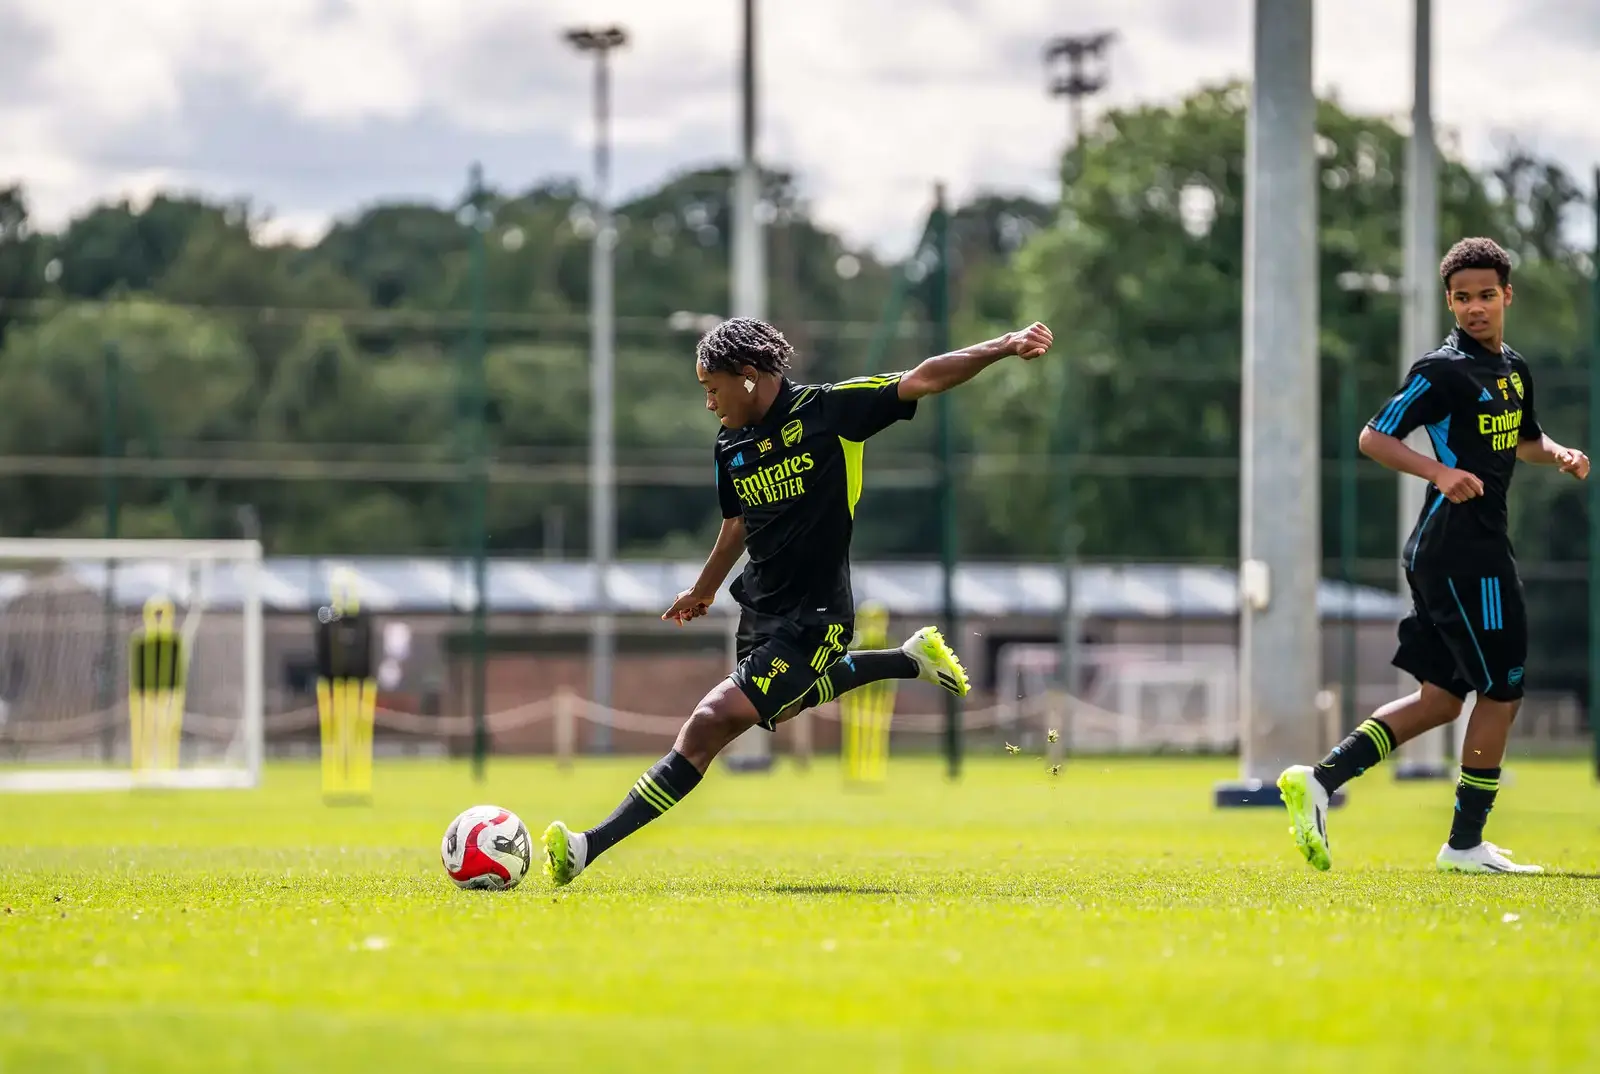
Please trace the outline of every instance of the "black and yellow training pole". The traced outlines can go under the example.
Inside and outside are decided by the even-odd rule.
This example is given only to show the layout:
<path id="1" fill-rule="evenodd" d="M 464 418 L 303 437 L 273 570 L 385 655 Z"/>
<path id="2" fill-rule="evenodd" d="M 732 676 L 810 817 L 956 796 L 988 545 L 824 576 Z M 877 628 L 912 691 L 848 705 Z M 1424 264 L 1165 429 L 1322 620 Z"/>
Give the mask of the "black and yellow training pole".
<path id="1" fill-rule="evenodd" d="M 129 713 L 131 728 L 130 761 L 135 773 L 177 769 L 188 666 L 184 640 L 175 625 L 175 608 L 169 599 L 156 596 L 144 604 L 142 627 L 135 629 L 130 636 Z"/>
<path id="2" fill-rule="evenodd" d="M 316 626 L 317 694 L 321 733 L 322 784 L 324 799 L 331 804 L 357 804 L 370 802 L 372 790 L 373 727 L 377 696 L 371 622 L 362 612 L 352 579 L 335 576 L 331 603 L 318 609 Z"/>

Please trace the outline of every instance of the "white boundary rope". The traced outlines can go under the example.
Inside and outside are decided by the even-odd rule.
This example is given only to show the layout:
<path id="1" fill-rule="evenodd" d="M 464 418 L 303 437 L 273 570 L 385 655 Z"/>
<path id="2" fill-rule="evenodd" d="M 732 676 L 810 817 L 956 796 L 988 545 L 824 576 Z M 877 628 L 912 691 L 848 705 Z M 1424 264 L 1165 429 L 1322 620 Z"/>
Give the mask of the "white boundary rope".
<path id="1" fill-rule="evenodd" d="M 665 736 L 675 735 L 687 718 L 634 712 L 600 705 L 570 692 L 560 692 L 513 708 L 487 714 L 485 721 L 490 734 L 514 732 L 551 720 L 566 726 L 578 720 L 630 733 Z M 1012 705 L 997 705 L 965 712 L 962 722 L 963 731 L 978 731 L 1067 718 L 1068 701 L 1076 730 L 1115 726 L 1124 717 L 1076 698 L 1047 694 Z M 53 743 L 92 737 L 127 721 L 125 704 L 56 720 L 22 720 L 0 725 L 0 742 Z M 474 720 L 467 716 L 429 716 L 381 707 L 375 714 L 375 725 L 382 730 L 411 736 L 441 738 L 466 737 L 474 731 Z M 241 719 L 187 711 L 183 725 L 185 735 L 228 742 L 242 730 Z M 314 705 L 265 716 L 264 729 L 269 739 L 311 729 L 319 723 L 319 712 Z M 944 730 L 945 716 L 941 713 L 894 713 L 891 728 L 907 733 L 934 733 Z M 836 723 L 842 719 L 837 703 L 809 710 L 814 718 Z M 571 735 L 571 729 L 558 726 L 558 741 Z"/>

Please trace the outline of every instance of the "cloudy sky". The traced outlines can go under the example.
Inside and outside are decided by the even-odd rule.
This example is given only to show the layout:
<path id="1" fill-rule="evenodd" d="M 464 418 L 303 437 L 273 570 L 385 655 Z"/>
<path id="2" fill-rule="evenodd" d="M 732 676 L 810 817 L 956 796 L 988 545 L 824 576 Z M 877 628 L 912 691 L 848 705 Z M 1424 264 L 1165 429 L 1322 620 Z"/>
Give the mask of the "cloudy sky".
<path id="1" fill-rule="evenodd" d="M 587 173 L 590 69 L 561 43 L 560 29 L 579 22 L 617 21 L 635 40 L 616 60 L 616 180 L 622 193 L 652 184 L 675 168 L 731 156 L 735 146 L 736 0 L 0 0 L 0 181 L 23 180 L 38 214 L 52 225 L 92 201 L 172 186 L 253 198 L 291 232 L 313 234 L 335 215 L 380 197 L 452 198 L 475 157 L 498 186 L 520 187 L 542 177 Z M 1109 104 L 1174 99 L 1199 84 L 1249 72 L 1251 1 L 1242 0 L 766 0 L 762 26 L 763 156 L 798 170 L 818 215 L 852 237 L 894 252 L 908 243 L 933 179 L 944 179 L 958 195 L 981 185 L 1048 193 L 1066 124 L 1064 107 L 1043 94 L 1042 42 L 1054 33 L 1116 29 Z M 1436 0 L 1436 116 L 1469 159 L 1490 159 L 1512 139 L 1558 158 L 1586 177 L 1600 153 L 1600 5 L 1589 0 Z M 1362 110 L 1402 114 L 1410 104 L 1410 4 L 1403 0 L 1320 0 L 1316 26 L 1316 84 Z"/>

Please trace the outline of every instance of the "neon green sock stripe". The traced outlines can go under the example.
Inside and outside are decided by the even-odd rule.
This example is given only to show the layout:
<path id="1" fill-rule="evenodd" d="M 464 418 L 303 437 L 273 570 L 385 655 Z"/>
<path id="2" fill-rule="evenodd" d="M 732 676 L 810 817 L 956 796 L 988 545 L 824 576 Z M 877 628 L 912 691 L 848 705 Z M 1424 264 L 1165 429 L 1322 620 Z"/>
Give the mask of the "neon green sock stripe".
<path id="1" fill-rule="evenodd" d="M 634 784 L 634 789 L 645 801 L 662 813 L 666 812 L 674 803 L 663 794 L 658 787 L 644 775 Z"/>
<path id="2" fill-rule="evenodd" d="M 655 781 L 648 772 L 641 776 L 641 780 L 649 784 L 669 805 L 675 805 L 677 800 L 675 796 L 663 785 Z"/>
<path id="3" fill-rule="evenodd" d="M 660 813 L 665 812 L 668 807 L 661 800 L 654 796 L 654 789 L 646 784 L 642 779 L 633 784 L 633 791 Z"/>
<path id="4" fill-rule="evenodd" d="M 1470 775 L 1464 772 L 1459 775 L 1460 784 L 1488 791 L 1498 791 L 1498 781 Z"/>
<path id="5" fill-rule="evenodd" d="M 1393 744 L 1385 733 L 1383 727 L 1372 720 L 1366 720 L 1356 729 L 1369 737 L 1377 747 L 1380 760 L 1386 758 L 1393 748 Z"/>

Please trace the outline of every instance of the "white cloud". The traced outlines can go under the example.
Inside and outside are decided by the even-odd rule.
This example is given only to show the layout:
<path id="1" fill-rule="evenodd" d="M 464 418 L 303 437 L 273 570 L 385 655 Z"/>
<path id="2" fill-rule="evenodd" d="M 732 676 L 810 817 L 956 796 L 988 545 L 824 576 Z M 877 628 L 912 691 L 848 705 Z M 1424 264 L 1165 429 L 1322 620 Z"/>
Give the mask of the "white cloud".
<path id="1" fill-rule="evenodd" d="M 349 130 L 428 115 L 469 136 L 518 136 L 566 146 L 569 163 L 589 136 L 589 65 L 558 41 L 565 25 L 613 21 L 627 25 L 633 38 L 614 65 L 618 166 L 632 153 L 685 165 L 732 154 L 738 5 L 731 0 L 473 0 L 142 0 L 0 0 L 0 15 L 19 14 L 49 34 L 28 94 L 0 106 L 0 173 L 22 177 L 46 221 L 56 221 L 91 199 L 145 187 L 153 176 L 185 177 L 166 166 L 163 153 L 204 161 L 207 152 L 182 125 L 188 95 L 207 78 L 228 77 L 247 89 L 252 105 L 277 110 L 308 131 Z M 912 5 L 894 0 L 767 0 L 761 8 L 763 151 L 769 160 L 797 168 L 823 220 L 893 251 L 905 247 L 938 179 L 958 197 L 982 185 L 1050 193 L 1067 124 L 1065 105 L 1044 95 L 1043 42 L 1054 33 L 1115 29 L 1110 88 L 1095 108 L 1179 97 L 1201 83 L 1248 75 L 1251 0 L 1087 0 L 1065 10 L 1052 0 L 949 0 Z M 1573 154 L 1600 156 L 1600 115 L 1592 107 L 1593 42 L 1576 33 L 1544 32 L 1500 0 L 1436 1 L 1436 116 L 1473 158 L 1486 160 L 1514 133 L 1524 144 Z M 1343 0 L 1317 4 L 1315 82 L 1357 108 L 1401 116 L 1410 100 L 1410 5 L 1393 0 Z M 149 141 L 145 159 L 108 163 L 96 147 L 165 122 L 171 129 Z M 277 205 L 300 229 L 344 205 L 316 202 Z M 317 160 L 287 163 L 310 175 Z"/>

